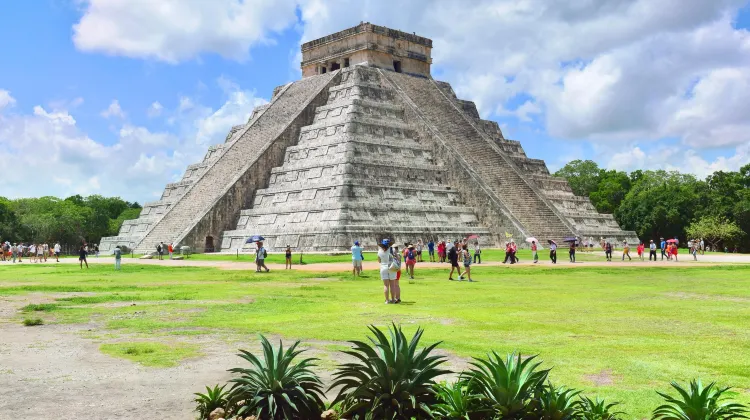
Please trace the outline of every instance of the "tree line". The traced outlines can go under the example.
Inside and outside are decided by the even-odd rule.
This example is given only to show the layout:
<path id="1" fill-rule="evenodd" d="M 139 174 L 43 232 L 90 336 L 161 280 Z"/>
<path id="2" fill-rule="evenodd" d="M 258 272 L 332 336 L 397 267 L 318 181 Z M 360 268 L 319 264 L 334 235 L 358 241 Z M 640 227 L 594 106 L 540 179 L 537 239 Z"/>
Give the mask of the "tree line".
<path id="1" fill-rule="evenodd" d="M 124 220 L 138 218 L 142 207 L 136 202 L 129 202 L 117 197 L 104 197 L 100 195 L 91 195 L 86 197 L 75 195 L 64 199 L 48 196 L 37 198 L 8 199 L 0 196 L 0 240 L 15 243 L 20 242 L 53 243 L 58 241 L 62 244 L 98 243 L 102 237 L 117 235 Z"/>
<path id="2" fill-rule="evenodd" d="M 650 171 L 638 170 L 628 173 L 622 171 L 601 169 L 596 162 L 589 160 L 573 160 L 553 174 L 567 180 L 576 195 L 589 197 L 598 212 L 612 214 L 623 229 L 635 231 L 642 240 L 677 237 L 682 244 L 691 239 L 705 239 L 714 249 L 737 248 L 743 251 L 750 251 L 750 163 L 735 172 L 718 171 L 701 180 L 693 175 L 664 170 Z"/>

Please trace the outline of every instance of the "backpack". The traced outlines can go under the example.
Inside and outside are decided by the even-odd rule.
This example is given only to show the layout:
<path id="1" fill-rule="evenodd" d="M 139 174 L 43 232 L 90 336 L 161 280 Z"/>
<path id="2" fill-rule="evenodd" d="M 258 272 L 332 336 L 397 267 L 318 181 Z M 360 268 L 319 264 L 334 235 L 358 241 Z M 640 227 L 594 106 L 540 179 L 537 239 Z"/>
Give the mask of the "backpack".
<path id="1" fill-rule="evenodd" d="M 407 254 L 407 258 L 410 260 L 414 260 L 415 259 L 415 255 L 413 250 L 409 250 Z"/>
<path id="2" fill-rule="evenodd" d="M 399 258 L 391 252 L 389 252 L 389 260 L 390 262 L 389 267 L 389 271 L 393 271 L 395 272 L 400 270 L 401 268 L 401 262 L 400 258 Z"/>
<path id="3" fill-rule="evenodd" d="M 162 252 L 162 248 L 160 244 L 156 247 L 157 252 Z"/>

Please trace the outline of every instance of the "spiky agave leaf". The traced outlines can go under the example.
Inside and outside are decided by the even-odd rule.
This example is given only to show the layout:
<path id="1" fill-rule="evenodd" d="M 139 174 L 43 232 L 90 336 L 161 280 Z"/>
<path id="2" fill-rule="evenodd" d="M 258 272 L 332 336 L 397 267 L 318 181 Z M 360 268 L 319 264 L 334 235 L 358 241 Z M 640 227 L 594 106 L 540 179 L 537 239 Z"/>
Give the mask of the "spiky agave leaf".
<path id="1" fill-rule="evenodd" d="M 314 365 L 315 358 L 307 358 L 296 362 L 296 358 L 305 350 L 298 350 L 299 340 L 285 350 L 281 341 L 276 350 L 265 337 L 261 334 L 262 359 L 244 350 L 240 350 L 239 356 L 251 364 L 249 368 L 235 368 L 228 370 L 239 376 L 229 381 L 233 384 L 230 392 L 232 404 L 238 404 L 235 415 L 252 415 L 266 419 L 302 419 L 319 417 L 323 408 L 323 386 L 318 376 L 310 370 Z"/>
<path id="2" fill-rule="evenodd" d="M 580 400 L 576 399 L 581 391 L 564 387 L 556 387 L 551 383 L 542 386 L 538 389 L 532 404 L 534 413 L 534 417 L 543 420 L 573 420 L 578 418 L 579 414 Z"/>
<path id="3" fill-rule="evenodd" d="M 340 391 L 333 403 L 341 403 L 345 409 L 341 416 L 363 419 L 370 417 L 378 419 L 404 419 L 429 417 L 429 406 L 435 402 L 435 378 L 451 372 L 439 368 L 445 361 L 445 358 L 431 354 L 439 342 L 417 350 L 423 331 L 420 327 L 409 341 L 401 329 L 394 324 L 388 329 L 389 337 L 375 326 L 368 327 L 372 335 L 368 337 L 370 343 L 351 341 L 352 349 L 343 352 L 356 360 L 352 362 L 341 364 L 334 375 L 334 381 L 329 389 L 340 387 Z"/>
<path id="4" fill-rule="evenodd" d="M 678 398 L 656 391 L 664 399 L 666 403 L 656 408 L 653 413 L 652 419 L 657 420 L 727 420 L 749 418 L 744 414 L 748 413 L 748 407 L 741 403 L 724 402 L 727 397 L 725 393 L 731 388 L 718 388 L 714 381 L 704 388 L 700 379 L 689 382 L 689 389 L 684 388 L 675 382 L 671 382 L 671 386 L 679 393 Z"/>
<path id="5" fill-rule="evenodd" d="M 472 393 L 468 384 L 463 381 L 457 381 L 451 384 L 439 384 L 435 386 L 437 403 L 431 407 L 431 413 L 436 418 L 447 420 L 469 420 L 487 418 L 490 412 L 479 404 L 480 398 L 478 395 Z"/>
<path id="6" fill-rule="evenodd" d="M 196 397 L 194 401 L 197 405 L 195 410 L 199 413 L 200 419 L 207 419 L 210 413 L 217 408 L 224 408 L 227 404 L 227 393 L 223 392 L 226 385 L 220 386 L 217 383 L 213 388 L 206 386 L 206 394 L 199 393 L 195 393 Z"/>
<path id="7" fill-rule="evenodd" d="M 618 411 L 614 411 L 614 407 L 620 404 L 619 402 L 607 403 L 606 400 L 596 397 L 594 401 L 587 397 L 582 396 L 580 400 L 581 401 L 580 410 L 580 415 L 583 420 L 619 420 L 625 413 Z"/>
<path id="8" fill-rule="evenodd" d="M 513 419 L 522 417 L 532 409 L 529 405 L 533 398 L 547 378 L 549 370 L 538 370 L 541 362 L 534 363 L 535 356 L 523 359 L 521 355 L 513 353 L 507 355 L 505 360 L 494 351 L 485 359 L 476 358 L 469 364 L 473 367 L 462 374 L 462 379 L 470 383 L 473 391 L 480 395 L 484 404 L 496 412 L 500 419 Z"/>

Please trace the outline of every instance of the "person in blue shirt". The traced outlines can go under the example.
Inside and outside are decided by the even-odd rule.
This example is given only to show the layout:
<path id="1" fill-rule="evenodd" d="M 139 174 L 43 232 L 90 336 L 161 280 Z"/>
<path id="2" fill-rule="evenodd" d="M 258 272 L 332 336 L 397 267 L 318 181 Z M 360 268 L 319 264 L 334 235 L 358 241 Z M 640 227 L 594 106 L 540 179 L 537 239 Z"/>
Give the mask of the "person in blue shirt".
<path id="1" fill-rule="evenodd" d="M 353 276 L 360 276 L 362 271 L 363 251 L 362 247 L 360 247 L 359 241 L 355 241 L 353 246 L 351 248 L 353 268 Z"/>
<path id="2" fill-rule="evenodd" d="M 429 257 L 430 258 L 430 262 L 435 262 L 435 258 L 434 254 L 435 244 L 433 240 L 431 238 L 427 244 Z"/>
<path id="3" fill-rule="evenodd" d="M 663 237 L 660 239 L 661 260 L 663 261 L 666 255 L 666 243 Z"/>

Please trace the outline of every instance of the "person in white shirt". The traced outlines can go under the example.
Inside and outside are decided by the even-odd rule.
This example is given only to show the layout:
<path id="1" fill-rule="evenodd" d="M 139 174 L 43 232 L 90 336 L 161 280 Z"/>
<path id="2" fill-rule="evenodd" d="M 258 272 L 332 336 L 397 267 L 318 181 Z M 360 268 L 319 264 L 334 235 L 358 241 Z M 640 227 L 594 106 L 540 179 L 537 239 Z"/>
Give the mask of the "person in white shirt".
<path id="1" fill-rule="evenodd" d="M 59 243 L 60 242 L 56 242 L 53 249 L 54 249 L 54 253 L 56 258 L 56 262 L 59 262 L 59 257 L 61 253 L 61 247 Z"/>
<path id="2" fill-rule="evenodd" d="M 49 245 L 45 242 L 43 245 L 43 252 L 44 262 L 46 262 L 49 255 Z"/>
<path id="3" fill-rule="evenodd" d="M 32 243 L 29 247 L 29 251 L 31 262 L 36 262 L 36 245 Z"/>
<path id="4" fill-rule="evenodd" d="M 650 248 L 649 262 L 650 260 L 651 262 L 653 257 L 653 261 L 656 261 L 657 260 L 657 256 L 656 251 L 657 247 L 654 241 L 652 239 L 649 246 Z"/>
<path id="5" fill-rule="evenodd" d="M 391 271 L 390 266 L 392 261 L 393 263 L 394 258 L 390 251 L 390 243 L 388 239 L 384 239 L 379 245 L 378 256 L 378 260 L 380 264 L 380 275 L 383 282 L 385 299 L 386 304 L 396 303 L 395 283 L 396 281 L 396 270 Z"/>
<path id="6" fill-rule="evenodd" d="M 557 244 L 553 242 L 550 245 L 550 258 L 553 264 L 556 264 L 557 260 L 556 252 L 557 248 Z"/>

